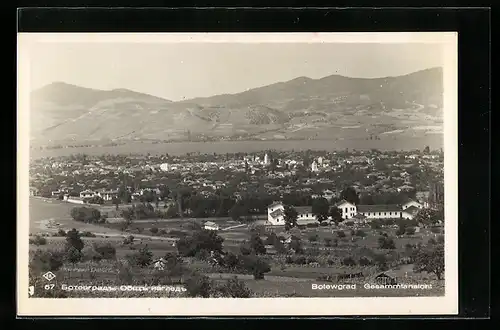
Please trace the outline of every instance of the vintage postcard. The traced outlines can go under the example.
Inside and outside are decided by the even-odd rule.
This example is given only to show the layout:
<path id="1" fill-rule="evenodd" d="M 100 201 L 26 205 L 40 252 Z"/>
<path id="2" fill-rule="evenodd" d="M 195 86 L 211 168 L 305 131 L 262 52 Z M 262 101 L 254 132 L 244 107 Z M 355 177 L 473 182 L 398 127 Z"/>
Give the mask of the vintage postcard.
<path id="1" fill-rule="evenodd" d="M 17 279 L 18 315 L 104 316 L 109 315 L 176 316 L 183 315 L 410 315 L 458 313 L 457 182 L 457 34 L 453 32 L 419 33 L 97 34 L 65 34 L 22 33 L 18 34 L 18 265 Z"/>

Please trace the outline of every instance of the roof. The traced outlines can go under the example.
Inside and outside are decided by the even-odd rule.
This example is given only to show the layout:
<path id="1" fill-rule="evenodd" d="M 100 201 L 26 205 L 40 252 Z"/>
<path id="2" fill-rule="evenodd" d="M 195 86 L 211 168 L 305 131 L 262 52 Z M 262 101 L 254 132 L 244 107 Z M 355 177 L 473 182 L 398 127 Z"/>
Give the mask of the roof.
<path id="1" fill-rule="evenodd" d="M 270 213 L 271 217 L 276 218 L 276 217 L 284 214 L 283 210 L 282 209 L 278 209 Z"/>
<path id="2" fill-rule="evenodd" d="M 271 203 L 268 207 L 269 208 L 271 208 L 275 206 L 282 205 L 284 204 L 281 202 L 275 202 Z"/>
<path id="3" fill-rule="evenodd" d="M 408 213 L 411 214 L 415 214 L 420 210 L 419 208 L 414 206 L 411 206 L 407 208 L 403 211 Z"/>
<path id="4" fill-rule="evenodd" d="M 367 212 L 383 212 L 402 211 L 402 209 L 401 205 L 395 204 L 389 204 L 387 205 L 358 205 L 357 207 L 357 211 L 362 213 Z"/>
<path id="5" fill-rule="evenodd" d="M 419 202 L 411 199 L 410 199 L 407 201 L 402 205 L 412 204 L 410 203 L 414 203 L 421 204 Z"/>
<path id="6" fill-rule="evenodd" d="M 203 224 L 205 225 L 212 226 L 219 226 L 217 224 L 211 221 L 207 221 Z"/>
<path id="7" fill-rule="evenodd" d="M 335 207 L 338 207 L 347 203 L 347 204 L 354 205 L 354 204 L 349 202 L 344 199 L 334 204 Z"/>
<path id="8" fill-rule="evenodd" d="M 303 206 L 301 207 L 294 207 L 298 213 L 299 214 L 312 213 L 312 207 L 307 206 Z"/>

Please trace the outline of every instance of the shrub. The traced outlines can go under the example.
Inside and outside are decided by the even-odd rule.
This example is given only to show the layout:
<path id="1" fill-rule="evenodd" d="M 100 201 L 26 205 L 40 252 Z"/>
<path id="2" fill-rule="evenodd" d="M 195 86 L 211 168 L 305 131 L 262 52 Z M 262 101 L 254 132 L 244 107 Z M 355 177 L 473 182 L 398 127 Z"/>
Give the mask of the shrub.
<path id="1" fill-rule="evenodd" d="M 287 256 L 285 260 L 286 263 L 289 264 L 293 264 L 295 263 L 293 257 L 291 256 Z"/>
<path id="2" fill-rule="evenodd" d="M 79 262 L 82 258 L 83 256 L 80 250 L 72 246 L 67 249 L 65 259 L 70 262 L 73 263 Z"/>
<path id="3" fill-rule="evenodd" d="M 73 229 L 67 232 L 66 233 L 66 243 L 67 249 L 75 248 L 79 253 L 83 248 L 84 246 L 84 243 L 81 238 L 79 233 L 77 230 L 73 228 Z"/>
<path id="4" fill-rule="evenodd" d="M 134 266 L 145 267 L 151 264 L 153 255 L 147 247 L 147 246 L 143 247 L 139 251 L 132 254 L 129 254 L 125 257 L 129 264 Z"/>
<path id="5" fill-rule="evenodd" d="M 307 260 L 305 256 L 299 256 L 295 258 L 294 263 L 299 265 L 303 265 L 307 263 Z"/>
<path id="6" fill-rule="evenodd" d="M 97 244 L 93 243 L 93 249 L 104 259 L 114 259 L 116 256 L 116 248 L 110 243 L 101 244 Z"/>
<path id="7" fill-rule="evenodd" d="M 333 259 L 328 259 L 327 262 L 329 266 L 330 264 L 330 266 L 335 264 L 335 260 Z"/>
<path id="8" fill-rule="evenodd" d="M 318 234 L 312 234 L 314 235 L 310 235 L 308 239 L 309 239 L 310 242 L 317 242 L 319 237 Z"/>
<path id="9" fill-rule="evenodd" d="M 305 225 L 307 226 L 305 227 L 310 228 L 315 228 L 319 227 L 319 223 L 309 223 Z"/>
<path id="10" fill-rule="evenodd" d="M 355 232 L 355 236 L 361 237 L 365 237 L 368 235 L 362 230 L 358 230 Z"/>
<path id="11" fill-rule="evenodd" d="M 343 238 L 347 236 L 346 235 L 344 231 L 337 231 L 337 235 L 339 238 Z"/>
<path id="12" fill-rule="evenodd" d="M 64 252 L 56 250 L 50 250 L 44 251 L 40 250 L 36 250 L 31 259 L 29 265 L 31 269 L 42 272 L 51 271 L 55 271 L 62 267 L 64 259 Z"/>
<path id="13" fill-rule="evenodd" d="M 159 231 L 159 235 L 161 235 L 162 236 L 167 235 L 167 231 L 164 229 L 160 229 Z"/>
<path id="14" fill-rule="evenodd" d="M 439 235 L 437 238 L 437 243 L 440 244 L 444 244 L 444 235 Z"/>
<path id="15" fill-rule="evenodd" d="M 83 237 L 96 237 L 96 235 L 89 231 L 84 231 L 86 232 L 81 233 L 80 236 Z"/>
<path id="16" fill-rule="evenodd" d="M 356 265 L 356 261 L 351 257 L 344 257 L 346 258 L 342 259 L 342 265 L 349 266 L 354 266 Z"/>
<path id="17" fill-rule="evenodd" d="M 330 238 L 325 238 L 324 240 L 326 248 L 327 247 L 331 247 L 332 239 Z"/>
<path id="18" fill-rule="evenodd" d="M 394 249 L 396 248 L 393 239 L 385 236 L 382 236 L 378 238 L 379 248 L 384 249 Z"/>
<path id="19" fill-rule="evenodd" d="M 187 280 L 185 284 L 186 292 L 189 297 L 200 297 L 207 298 L 211 296 L 213 288 L 213 284 L 211 280 L 206 276 L 197 274 L 192 276 Z"/>
<path id="20" fill-rule="evenodd" d="M 223 297 L 240 298 L 248 298 L 252 296 L 251 290 L 246 287 L 243 281 L 239 281 L 236 277 L 228 280 L 225 284 L 221 286 L 216 288 L 218 295 Z"/>
<path id="21" fill-rule="evenodd" d="M 221 252 L 222 248 L 223 238 L 217 235 L 217 233 L 213 231 L 203 229 L 195 232 L 192 236 L 188 236 L 180 239 L 177 243 L 177 247 L 178 251 L 181 256 L 194 256 L 198 251 L 203 250 Z"/>
<path id="22" fill-rule="evenodd" d="M 257 233 L 253 233 L 251 236 L 249 244 L 252 251 L 256 254 L 264 254 L 266 253 L 266 249 L 264 244 Z"/>
<path id="23" fill-rule="evenodd" d="M 250 255 L 252 252 L 252 250 L 247 243 L 244 243 L 240 245 L 240 253 L 243 255 Z"/>
<path id="24" fill-rule="evenodd" d="M 239 260 L 237 256 L 235 254 L 231 253 L 227 253 L 224 257 L 223 259 L 224 265 L 228 268 L 232 269 L 237 267 L 239 262 Z"/>
<path id="25" fill-rule="evenodd" d="M 33 238 L 30 238 L 29 240 L 29 244 L 33 244 L 37 246 L 42 245 L 46 245 L 47 242 L 45 238 L 37 235 Z"/>
<path id="26" fill-rule="evenodd" d="M 204 249 L 196 252 L 195 257 L 196 258 L 200 260 L 207 260 L 210 256 L 210 252 Z"/>
<path id="27" fill-rule="evenodd" d="M 312 256 L 309 256 L 307 259 L 307 264 L 313 263 L 318 261 L 316 257 Z"/>
<path id="28" fill-rule="evenodd" d="M 157 234 L 159 230 L 157 227 L 152 227 L 151 229 L 150 227 L 150 232 L 153 234 Z"/>
<path id="29" fill-rule="evenodd" d="M 129 244 L 133 244 L 134 238 L 135 237 L 131 235 L 129 236 L 124 238 L 123 243 L 125 245 Z"/>
<path id="30" fill-rule="evenodd" d="M 85 260 L 89 260 L 93 261 L 98 262 L 101 260 L 102 260 L 102 256 L 100 253 L 96 252 L 94 248 L 89 246 L 88 246 L 83 249 L 82 250 L 82 259 Z"/>
<path id="31" fill-rule="evenodd" d="M 441 228 L 437 227 L 433 227 L 430 229 L 432 233 L 439 234 L 441 233 Z"/>
<path id="32" fill-rule="evenodd" d="M 405 233 L 408 235 L 413 235 L 415 234 L 416 230 L 414 227 L 407 227 Z"/>
<path id="33" fill-rule="evenodd" d="M 329 223 L 330 222 L 324 221 L 320 223 L 320 227 L 321 226 L 325 227 L 329 225 Z"/>
<path id="34" fill-rule="evenodd" d="M 57 236 L 63 237 L 66 236 L 66 231 L 62 230 L 64 229 L 59 229 L 57 233 Z"/>
<path id="35" fill-rule="evenodd" d="M 372 261 L 369 258 L 365 257 L 361 257 L 359 260 L 359 265 L 362 266 L 367 266 L 372 265 Z"/>

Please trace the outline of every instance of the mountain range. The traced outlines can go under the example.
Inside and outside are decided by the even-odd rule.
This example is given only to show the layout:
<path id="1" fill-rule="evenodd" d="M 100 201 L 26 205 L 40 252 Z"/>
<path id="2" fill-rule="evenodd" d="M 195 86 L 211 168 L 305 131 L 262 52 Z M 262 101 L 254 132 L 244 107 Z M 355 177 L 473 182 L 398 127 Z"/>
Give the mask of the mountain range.
<path id="1" fill-rule="evenodd" d="M 96 140 L 150 140 L 173 141 L 221 139 L 233 140 L 258 139 L 343 139 L 352 136 L 384 136 L 433 134 L 439 132 L 442 125 L 443 87 L 442 68 L 432 68 L 401 76 L 367 79 L 332 75 L 318 79 L 302 77 L 257 88 L 235 94 L 226 94 L 175 102 L 154 96 L 125 89 L 117 89 L 108 91 L 85 88 L 61 82 L 52 83 L 32 92 L 30 104 L 31 137 L 33 141 L 67 141 L 78 142 Z"/>

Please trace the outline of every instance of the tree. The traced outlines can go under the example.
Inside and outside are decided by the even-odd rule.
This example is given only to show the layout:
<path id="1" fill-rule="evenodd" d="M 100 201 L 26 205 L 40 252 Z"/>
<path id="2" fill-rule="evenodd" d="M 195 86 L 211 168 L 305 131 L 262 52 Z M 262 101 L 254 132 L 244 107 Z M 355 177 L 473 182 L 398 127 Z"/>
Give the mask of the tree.
<path id="1" fill-rule="evenodd" d="M 177 243 L 177 248 L 180 255 L 185 256 L 194 256 L 202 250 L 211 251 L 222 252 L 222 244 L 224 240 L 214 231 L 202 229 L 197 231 L 191 236 L 184 237 L 180 239 Z"/>
<path id="2" fill-rule="evenodd" d="M 324 198 L 317 198 L 313 200 L 312 207 L 312 213 L 320 223 L 328 219 L 330 206 L 329 205 L 328 201 Z"/>
<path id="3" fill-rule="evenodd" d="M 120 200 L 118 198 L 114 197 L 113 196 L 112 202 L 115 206 L 115 209 L 118 210 L 119 208 Z"/>
<path id="4" fill-rule="evenodd" d="M 270 265 L 264 260 L 254 255 L 248 255 L 246 256 L 241 256 L 240 261 L 242 267 L 253 275 L 255 280 L 259 280 L 264 278 L 264 274 L 271 270 Z"/>
<path id="5" fill-rule="evenodd" d="M 414 271 L 419 272 L 424 272 L 433 273 L 437 276 L 438 280 L 440 280 L 444 271 L 444 244 L 437 244 L 435 245 L 429 245 L 425 248 L 418 250 L 414 258 Z"/>
<path id="6" fill-rule="evenodd" d="M 285 230 L 287 231 L 294 227 L 296 227 L 297 223 L 298 213 L 294 207 L 287 205 L 284 208 L 284 212 Z"/>
<path id="7" fill-rule="evenodd" d="M 56 250 L 51 250 L 43 251 L 39 249 L 34 252 L 34 254 L 30 259 L 29 268 L 36 272 L 56 271 L 63 266 L 64 252 Z"/>
<path id="8" fill-rule="evenodd" d="M 443 212 L 439 210 L 427 209 L 426 208 L 418 211 L 414 218 L 416 222 L 425 226 L 433 225 L 437 224 L 441 219 L 441 222 L 444 218 L 444 212 Z"/>
<path id="9" fill-rule="evenodd" d="M 360 201 L 359 196 L 355 189 L 351 187 L 348 187 L 341 191 L 341 198 L 351 203 L 356 205 L 359 204 Z"/>
<path id="10" fill-rule="evenodd" d="M 187 280 L 185 285 L 187 294 L 190 297 L 201 297 L 206 298 L 210 297 L 213 291 L 212 287 L 213 285 L 211 280 L 206 276 L 197 274 L 192 276 Z"/>
<path id="11" fill-rule="evenodd" d="M 70 261 L 68 262 L 74 263 L 79 262 L 82 258 L 82 253 L 76 248 L 72 246 L 67 250 L 66 255 L 66 260 Z"/>
<path id="12" fill-rule="evenodd" d="M 393 239 L 385 236 L 381 236 L 378 240 L 380 250 L 381 249 L 396 249 L 395 244 Z"/>
<path id="13" fill-rule="evenodd" d="M 79 233 L 74 227 L 73 229 L 67 232 L 66 235 L 66 249 L 68 250 L 73 247 L 74 248 L 79 252 L 83 249 L 84 245 L 84 243 L 81 238 Z"/>
<path id="14" fill-rule="evenodd" d="M 253 233 L 251 234 L 250 243 L 250 247 L 255 254 L 264 254 L 266 253 L 266 249 L 265 246 L 263 242 L 257 233 Z"/>
<path id="15" fill-rule="evenodd" d="M 236 204 L 229 210 L 229 212 L 228 213 L 232 220 L 237 221 L 239 221 L 241 217 L 242 216 L 243 216 L 242 208 L 240 205 Z"/>
<path id="16" fill-rule="evenodd" d="M 116 248 L 110 243 L 106 243 L 102 244 L 94 243 L 93 246 L 93 250 L 99 254 L 102 259 L 114 259 L 116 256 Z"/>
<path id="17" fill-rule="evenodd" d="M 290 249 L 291 249 L 296 252 L 294 253 L 300 254 L 304 252 L 301 241 L 300 239 L 294 236 L 293 235 L 291 241 L 290 245 Z"/>
<path id="18" fill-rule="evenodd" d="M 218 294 L 223 297 L 240 298 L 248 298 L 252 296 L 251 290 L 246 287 L 243 281 L 239 281 L 235 276 L 235 278 L 229 279 L 224 285 L 217 288 Z"/>
<path id="19" fill-rule="evenodd" d="M 149 250 L 147 246 L 142 247 L 137 253 L 127 255 L 126 258 L 129 262 L 132 265 L 141 267 L 145 267 L 151 264 L 153 256 L 152 252 Z"/>
<path id="20" fill-rule="evenodd" d="M 430 147 L 428 146 L 426 146 L 423 151 L 424 154 L 429 154 L 430 152 Z"/>
<path id="21" fill-rule="evenodd" d="M 331 207 L 329 215 L 331 216 L 332 220 L 333 221 L 337 224 L 343 221 L 342 214 L 341 210 L 340 209 L 336 207 Z"/>

